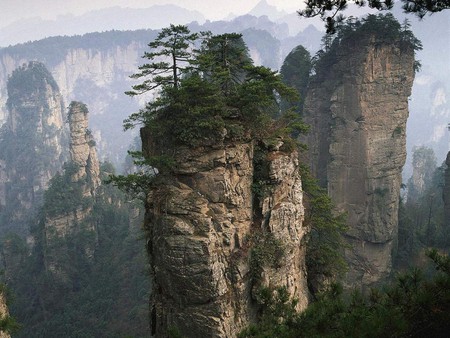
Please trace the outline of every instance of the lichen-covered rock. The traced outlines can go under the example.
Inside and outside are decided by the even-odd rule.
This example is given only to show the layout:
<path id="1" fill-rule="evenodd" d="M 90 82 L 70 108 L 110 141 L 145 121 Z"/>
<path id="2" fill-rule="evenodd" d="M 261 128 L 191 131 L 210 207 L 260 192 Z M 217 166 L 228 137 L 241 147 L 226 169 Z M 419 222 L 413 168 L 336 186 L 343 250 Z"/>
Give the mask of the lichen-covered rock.
<path id="1" fill-rule="evenodd" d="M 302 227 L 303 213 L 301 184 L 297 168 L 296 154 L 272 153 L 270 161 L 273 194 L 265 199 L 263 210 L 266 221 L 262 222 L 253 202 L 252 189 L 254 170 L 253 160 L 254 152 L 252 143 L 244 142 L 189 149 L 184 147 L 176 149 L 174 156 L 177 164 L 171 176 L 149 192 L 147 197 L 145 229 L 148 233 L 148 249 L 152 269 L 151 324 L 152 334 L 157 337 L 167 337 L 170 331 L 180 333 L 185 337 L 234 337 L 256 317 L 257 304 L 254 298 L 254 281 L 251 276 L 250 255 L 255 234 L 270 231 L 285 246 L 285 254 L 276 268 L 266 268 L 261 274 L 261 286 L 285 286 L 292 297 L 300 299 L 300 308 L 306 307 L 306 283 L 304 269 L 304 250 L 300 243 L 305 231 Z M 144 153 L 148 156 L 161 149 L 154 147 L 151 137 L 144 128 L 141 132 Z"/>
<path id="2" fill-rule="evenodd" d="M 306 141 L 309 147 L 309 159 L 312 170 L 322 185 L 326 187 L 338 210 L 347 212 L 349 228 L 347 234 L 349 247 L 346 251 L 346 257 L 350 267 L 347 277 L 347 284 L 356 287 L 370 287 L 386 278 L 391 272 L 392 253 L 396 240 L 398 224 L 398 207 L 402 168 L 406 159 L 405 138 L 406 121 L 408 116 L 408 101 L 414 77 L 414 50 L 399 43 L 388 43 L 374 36 L 359 37 L 341 44 L 338 55 L 326 72 L 326 76 L 319 76 L 311 83 L 305 104 L 305 121 L 312 126 Z"/>

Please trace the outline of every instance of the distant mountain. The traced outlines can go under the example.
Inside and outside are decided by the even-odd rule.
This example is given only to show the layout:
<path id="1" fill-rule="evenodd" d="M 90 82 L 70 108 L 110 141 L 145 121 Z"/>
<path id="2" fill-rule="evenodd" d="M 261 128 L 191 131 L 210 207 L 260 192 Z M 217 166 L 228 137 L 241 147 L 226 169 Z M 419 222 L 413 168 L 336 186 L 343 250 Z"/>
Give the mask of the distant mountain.
<path id="1" fill-rule="evenodd" d="M 148 8 L 136 9 L 129 8 L 113 7 L 89 12 L 83 15 L 79 16 L 68 15 L 60 16 L 55 20 L 44 20 L 37 17 L 15 22 L 1 29 L 0 30 L 0 46 L 6 46 L 40 39 L 51 36 L 72 35 L 80 35 L 91 32 L 98 32 L 114 30 L 160 29 L 167 26 L 171 23 L 176 24 L 186 24 L 195 21 L 202 23 L 206 20 L 200 12 L 189 10 L 173 5 L 156 5 Z"/>
<path id="2" fill-rule="evenodd" d="M 287 13 L 283 11 L 279 11 L 276 6 L 271 6 L 273 5 L 268 4 L 266 0 L 261 0 L 248 14 L 258 17 L 266 15 L 267 16 L 272 20 L 278 19 L 279 18 L 287 14 Z"/>

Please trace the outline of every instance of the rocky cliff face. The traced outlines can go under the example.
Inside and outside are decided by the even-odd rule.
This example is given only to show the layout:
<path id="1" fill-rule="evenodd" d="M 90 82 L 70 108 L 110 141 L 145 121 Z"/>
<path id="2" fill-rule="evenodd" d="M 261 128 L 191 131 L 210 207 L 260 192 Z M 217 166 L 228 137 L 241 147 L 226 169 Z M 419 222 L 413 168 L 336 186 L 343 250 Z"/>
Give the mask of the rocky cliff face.
<path id="1" fill-rule="evenodd" d="M 327 69 L 317 70 L 318 74 L 312 82 L 305 103 L 305 121 L 311 125 L 311 131 L 306 141 L 309 147 L 309 160 L 314 174 L 318 177 L 321 184 L 326 187 L 338 210 L 347 212 L 349 228 L 347 235 L 349 246 L 346 256 L 350 268 L 347 277 L 347 285 L 362 287 L 369 287 L 381 281 L 388 276 L 391 270 L 391 254 L 396 242 L 398 222 L 398 207 L 402 168 L 406 158 L 405 139 L 405 131 L 408 114 L 408 101 L 414 77 L 414 50 L 398 43 L 387 43 L 373 35 L 345 40 L 341 45 L 335 59 L 323 65 Z"/>
<path id="2" fill-rule="evenodd" d="M 3 227 L 7 227 L 25 222 L 35 208 L 42 204 L 44 191 L 47 187 L 50 179 L 61 167 L 66 154 L 62 148 L 67 139 L 63 123 L 65 117 L 63 101 L 57 85 L 53 78 L 42 63 L 31 62 L 14 71 L 8 82 L 8 99 L 7 104 L 9 112 L 8 119 L 1 130 L 0 143 L 0 212 L 4 218 Z"/>
<path id="3" fill-rule="evenodd" d="M 300 243 L 306 231 L 302 226 L 303 216 L 302 193 L 296 155 L 274 152 L 267 154 L 270 179 L 270 192 L 257 206 L 252 196 L 254 150 L 252 143 L 237 143 L 190 149 L 177 149 L 175 156 L 177 167 L 168 181 L 148 192 L 145 227 L 148 232 L 148 248 L 152 270 L 151 324 L 152 334 L 158 337 L 167 337 L 169 330 L 176 330 L 186 337 L 235 337 L 250 321 L 254 320 L 258 306 L 255 297 L 258 288 L 262 286 L 275 287 L 284 285 L 292 296 L 299 299 L 299 309 L 306 306 L 306 281 L 304 269 L 304 249 Z M 279 258 L 272 265 L 259 259 L 253 250 L 269 250 L 267 246 L 272 246 L 272 252 L 278 252 Z M 142 135 L 144 152 L 148 155 L 155 154 L 157 148 L 144 128 Z"/>
<path id="4" fill-rule="evenodd" d="M 95 146 L 96 144 L 92 135 L 92 134 L 88 128 L 88 110 L 85 104 L 73 101 L 70 105 L 69 110 L 68 117 L 70 132 L 70 160 L 79 168 L 72 176 L 74 183 L 84 178 L 85 182 L 84 195 L 91 196 L 91 197 L 95 196 L 95 191 L 100 184 L 100 169 Z"/>

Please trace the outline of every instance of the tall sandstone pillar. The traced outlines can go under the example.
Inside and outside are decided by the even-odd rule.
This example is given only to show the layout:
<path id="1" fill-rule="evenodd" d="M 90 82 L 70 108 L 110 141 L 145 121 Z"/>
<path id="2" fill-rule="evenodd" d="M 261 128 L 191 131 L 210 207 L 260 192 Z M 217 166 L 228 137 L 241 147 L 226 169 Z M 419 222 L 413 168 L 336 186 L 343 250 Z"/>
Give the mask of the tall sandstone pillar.
<path id="1" fill-rule="evenodd" d="M 238 333 L 256 318 L 258 306 L 254 295 L 260 287 L 285 287 L 291 296 L 299 300 L 299 309 L 305 308 L 307 303 L 304 248 L 301 243 L 306 230 L 303 225 L 303 215 L 302 192 L 296 153 L 289 154 L 278 151 L 267 152 L 265 160 L 268 170 L 268 179 L 271 193 L 255 202 L 252 189 L 254 170 L 254 148 L 252 142 L 224 143 L 195 148 L 182 147 L 175 150 L 174 157 L 177 164 L 170 177 L 150 191 L 147 198 L 145 228 L 147 232 L 147 243 L 152 271 L 151 322 L 152 335 L 156 337 L 168 337 L 170 332 L 178 332 L 184 337 L 216 337 L 227 338 L 236 337 Z M 276 242 L 282 246 L 282 253 L 276 264 L 252 271 L 251 252 L 257 237 L 272 236 L 271 246 Z M 161 149 L 144 128 L 141 132 L 144 153 L 148 156 L 155 155 Z"/>
<path id="2" fill-rule="evenodd" d="M 408 102 L 414 77 L 414 49 L 398 41 L 387 42 L 382 36 L 374 34 L 359 34 L 350 39 L 343 39 L 332 60 L 322 65 L 327 69 L 318 69 L 317 74 L 312 80 L 305 104 L 305 121 L 312 126 L 306 141 L 309 147 L 308 158 L 313 172 L 318 178 L 321 185 L 326 187 L 338 210 L 348 214 L 348 229 L 346 236 L 349 245 L 345 253 L 349 268 L 345 282 L 346 286 L 365 289 L 385 280 L 391 272 L 392 252 L 395 247 L 398 227 L 398 208 L 402 169 L 406 158 L 406 123 L 408 115 Z"/>
<path id="3" fill-rule="evenodd" d="M 65 117 L 63 101 L 57 85 L 52 76 L 42 63 L 36 62 L 30 62 L 18 68 L 14 71 L 8 81 L 8 96 L 7 105 L 9 114 L 6 123 L 1 127 L 0 138 L 0 217 L 4 220 L 0 227 L 0 232 L 10 230 L 27 233 L 28 220 L 43 203 L 43 194 L 50 180 L 62 166 L 67 154 L 64 148 L 67 138 L 64 122 Z"/>

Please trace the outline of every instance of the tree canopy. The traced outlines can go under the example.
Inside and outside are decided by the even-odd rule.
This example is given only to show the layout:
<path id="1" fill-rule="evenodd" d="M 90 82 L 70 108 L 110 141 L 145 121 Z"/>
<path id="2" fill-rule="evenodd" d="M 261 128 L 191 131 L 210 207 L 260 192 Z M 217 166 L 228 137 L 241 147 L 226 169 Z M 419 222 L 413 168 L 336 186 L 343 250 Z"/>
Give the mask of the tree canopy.
<path id="1" fill-rule="evenodd" d="M 267 137 L 279 132 L 289 133 L 288 128 L 274 128 L 274 118 L 282 116 L 280 105 L 281 96 L 291 101 L 297 98 L 296 91 L 282 82 L 280 75 L 266 67 L 253 65 L 241 35 L 234 33 L 214 35 L 208 32 L 200 34 L 192 34 L 186 26 L 172 26 L 164 29 L 154 42 L 149 44 L 150 52 L 145 53 L 144 57 L 152 59 L 158 57 L 160 61 L 138 67 L 141 71 L 131 77 L 145 79 L 142 83 L 134 86 L 130 95 L 137 95 L 156 88 L 160 91 L 155 99 L 147 103 L 145 107 L 124 121 L 125 129 L 131 128 L 137 124 L 141 124 L 150 129 L 154 137 L 163 137 L 172 144 L 193 146 L 222 137 L 230 139 L 248 136 Z M 200 45 L 199 49 L 192 49 L 194 44 Z M 182 68 L 178 62 L 185 62 Z M 171 71 L 169 75 L 161 75 Z"/>

